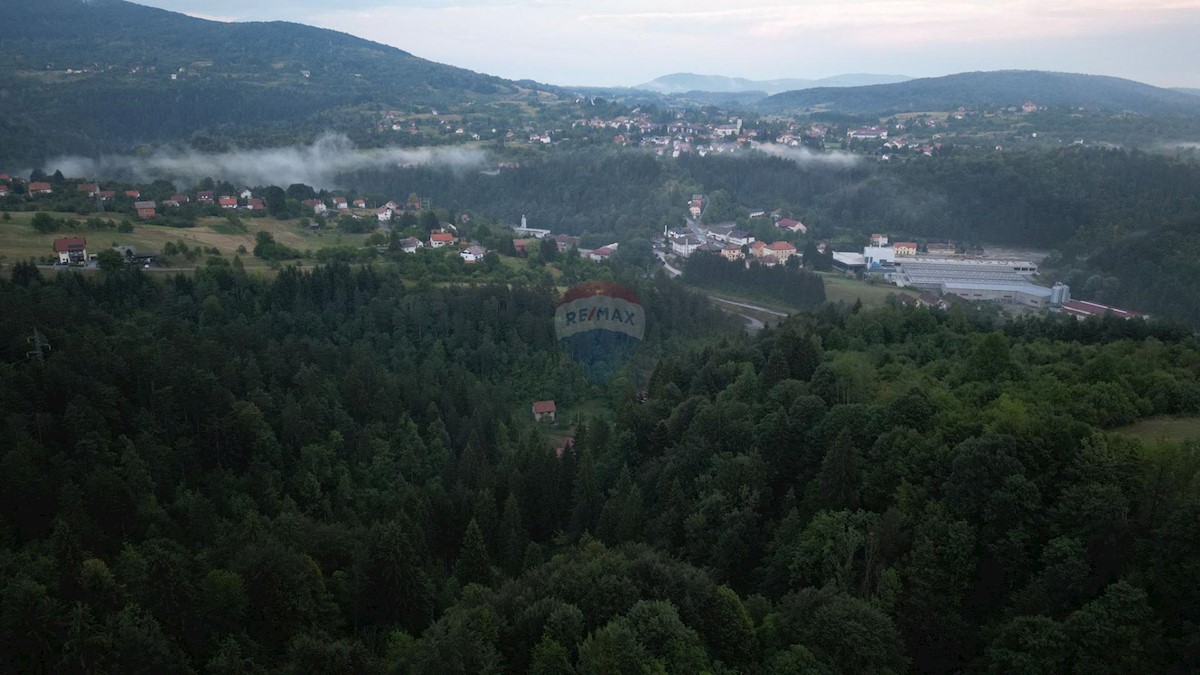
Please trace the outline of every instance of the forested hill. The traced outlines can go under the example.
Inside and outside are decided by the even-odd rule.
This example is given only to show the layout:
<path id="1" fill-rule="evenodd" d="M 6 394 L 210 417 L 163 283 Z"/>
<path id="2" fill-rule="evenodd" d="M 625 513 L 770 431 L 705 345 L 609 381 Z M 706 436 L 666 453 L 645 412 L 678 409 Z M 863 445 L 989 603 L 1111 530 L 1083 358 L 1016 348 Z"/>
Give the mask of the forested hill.
<path id="1" fill-rule="evenodd" d="M 134 142 L 180 141 L 196 130 L 230 126 L 297 126 L 320 118 L 321 130 L 337 127 L 341 116 L 360 107 L 440 106 L 524 96 L 524 85 L 425 60 L 404 51 L 337 32 L 291 23 L 219 23 L 117 0 L 6 0 L 0 4 L 0 87 L 4 92 L 3 159 L 35 161 L 58 152 L 88 152 Z"/>
<path id="2" fill-rule="evenodd" d="M 1080 107 L 1099 110 L 1124 111 L 1153 115 L 1170 114 L 1200 114 L 1200 99 L 1181 92 L 1114 77 L 1039 71 L 1005 71 L 960 73 L 941 77 L 915 79 L 900 83 L 841 88 L 827 87 L 786 92 L 766 98 L 759 103 L 761 110 L 773 112 L 795 111 L 818 108 L 853 113 L 887 113 L 952 110 L 960 106 L 971 108 L 1019 106 L 1028 100 L 1045 107 Z"/>
<path id="3" fill-rule="evenodd" d="M 748 338 L 713 334 L 719 311 L 663 277 L 635 288 L 656 328 L 646 341 L 660 357 L 642 387 L 619 378 L 597 392 L 558 353 L 551 326 L 553 287 L 442 287 L 407 283 L 388 267 L 285 269 L 268 282 L 219 259 L 193 274 L 157 281 L 135 269 L 43 279 L 35 266 L 20 263 L 0 285 L 0 673 L 578 673 L 848 674 L 853 673 L 1193 673 L 1200 662 L 1200 442 L 1142 442 L 1104 430 L 1153 415 L 1200 414 L 1199 350 L 1190 333 L 1139 321 L 1038 318 L 993 327 L 983 315 L 888 306 L 867 311 L 829 305 Z M 568 405 L 588 398 L 606 411 L 575 427 L 574 445 L 561 451 L 531 418 L 528 401 L 552 397 Z M 52 348 L 29 355 L 35 326 Z"/>

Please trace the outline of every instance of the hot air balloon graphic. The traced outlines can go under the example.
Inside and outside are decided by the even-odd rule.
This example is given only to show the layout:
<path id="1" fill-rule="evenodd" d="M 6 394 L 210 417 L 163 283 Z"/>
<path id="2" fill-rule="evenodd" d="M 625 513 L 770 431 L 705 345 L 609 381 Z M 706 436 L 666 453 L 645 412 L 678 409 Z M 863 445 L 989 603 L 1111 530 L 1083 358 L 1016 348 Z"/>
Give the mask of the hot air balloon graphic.
<path id="1" fill-rule="evenodd" d="M 586 377 L 594 382 L 604 383 L 611 379 L 628 361 L 641 343 L 645 327 L 645 314 L 637 296 L 627 288 L 611 282 L 597 281 L 578 286 L 568 290 L 556 310 L 554 324 L 560 347 L 580 366 Z"/>

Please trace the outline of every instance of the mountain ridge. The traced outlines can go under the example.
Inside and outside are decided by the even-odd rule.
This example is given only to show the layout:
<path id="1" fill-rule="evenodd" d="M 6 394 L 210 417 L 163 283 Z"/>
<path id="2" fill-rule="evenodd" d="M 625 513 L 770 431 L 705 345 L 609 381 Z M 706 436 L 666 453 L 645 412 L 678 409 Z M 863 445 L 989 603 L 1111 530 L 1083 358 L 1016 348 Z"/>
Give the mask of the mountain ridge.
<path id="1" fill-rule="evenodd" d="M 901 75 L 859 73 L 849 73 L 814 79 L 802 78 L 781 78 L 764 80 L 680 72 L 661 76 L 648 82 L 637 85 L 631 88 L 652 91 L 664 94 L 680 94 L 696 92 L 719 93 L 749 93 L 760 91 L 770 95 L 785 91 L 819 87 L 857 86 L 908 81 L 913 78 Z"/>
<path id="2" fill-rule="evenodd" d="M 288 22 L 222 23 L 118 0 L 6 0 L 0 4 L 0 24 L 16 28 L 0 34 L 0 93 L 8 110 L 0 124 L 0 133 L 10 140 L 0 160 L 9 163 L 36 163 L 58 153 L 95 153 L 122 150 L 138 144 L 185 141 L 198 132 L 219 136 L 236 135 L 241 130 L 275 129 L 266 135 L 318 134 L 355 115 L 344 127 L 365 128 L 367 118 L 380 108 L 415 112 L 419 109 L 526 98 L 532 92 L 559 95 L 559 88 L 505 79 L 423 59 L 400 49 L 339 32 Z"/>
<path id="3" fill-rule="evenodd" d="M 1019 106 L 1027 100 L 1044 107 L 1075 107 L 1152 114 L 1200 114 L 1200 99 L 1190 94 L 1117 77 L 1045 71 L 1002 70 L 967 72 L 932 78 L 919 78 L 900 83 L 840 88 L 828 87 L 789 91 L 767 97 L 758 103 L 759 109 L 766 112 L 799 112 L 817 110 L 831 110 L 848 113 L 872 113 L 885 114 L 948 110 L 958 107 Z"/>

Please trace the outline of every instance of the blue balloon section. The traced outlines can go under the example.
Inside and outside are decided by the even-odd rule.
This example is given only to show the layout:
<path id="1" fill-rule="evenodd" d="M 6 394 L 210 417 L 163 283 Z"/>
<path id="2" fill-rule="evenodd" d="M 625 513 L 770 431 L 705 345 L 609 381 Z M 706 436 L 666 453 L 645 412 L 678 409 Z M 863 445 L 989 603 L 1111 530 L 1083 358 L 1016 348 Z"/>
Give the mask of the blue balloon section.
<path id="1" fill-rule="evenodd" d="M 593 282 L 573 288 L 566 293 L 555 314 L 555 330 L 561 347 L 579 366 L 590 380 L 600 383 L 608 382 L 631 358 L 644 337 L 645 317 L 639 300 L 633 293 L 621 285 L 608 282 Z"/>

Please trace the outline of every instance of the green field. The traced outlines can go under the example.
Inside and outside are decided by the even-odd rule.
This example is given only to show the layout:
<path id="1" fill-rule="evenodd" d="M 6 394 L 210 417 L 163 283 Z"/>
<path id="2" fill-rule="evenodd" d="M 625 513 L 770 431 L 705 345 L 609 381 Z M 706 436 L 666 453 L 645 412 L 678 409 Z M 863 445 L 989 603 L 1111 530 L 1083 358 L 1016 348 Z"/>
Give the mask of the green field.
<path id="1" fill-rule="evenodd" d="M 888 295 L 898 294 L 901 290 L 891 285 L 873 285 L 839 273 L 821 273 L 825 283 L 826 299 L 832 302 L 843 301 L 851 305 L 857 300 L 861 300 L 864 306 L 872 307 L 883 305 Z"/>
<path id="2" fill-rule="evenodd" d="M 303 251 L 338 246 L 362 246 L 368 234 L 343 234 L 334 229 L 319 233 L 308 232 L 295 221 L 269 218 L 243 218 L 246 232 L 235 232 L 225 218 L 200 218 L 195 227 L 181 228 L 134 222 L 132 233 L 120 233 L 115 230 L 94 230 L 82 229 L 45 234 L 35 231 L 30 224 L 34 212 L 10 213 L 12 220 L 0 222 L 0 260 L 6 263 L 32 258 L 41 261 L 53 255 L 53 240 L 67 236 L 84 236 L 88 241 L 89 252 L 95 253 L 114 244 L 135 246 L 138 250 L 160 252 L 167 243 L 182 241 L 189 246 L 216 247 L 226 258 L 235 255 L 239 246 L 244 246 L 247 251 L 253 251 L 255 235 L 258 231 L 269 231 L 279 243 Z M 266 267 L 268 262 L 255 258 L 250 254 L 241 254 L 243 262 L 247 267 Z M 84 219 L 73 214 L 55 213 L 56 218 Z M 198 263 L 181 261 L 179 266 L 192 267 Z M 115 221 L 119 223 L 123 220 L 116 216 Z"/>
<path id="3" fill-rule="evenodd" d="M 1200 417 L 1156 417 L 1116 429 L 1115 432 L 1149 442 L 1162 440 L 1173 441 L 1179 441 L 1192 438 L 1200 438 Z"/>

